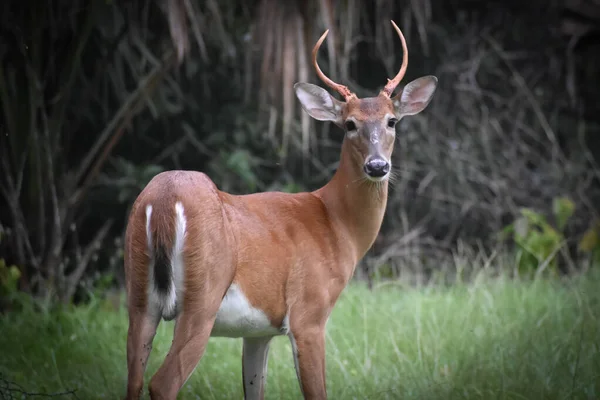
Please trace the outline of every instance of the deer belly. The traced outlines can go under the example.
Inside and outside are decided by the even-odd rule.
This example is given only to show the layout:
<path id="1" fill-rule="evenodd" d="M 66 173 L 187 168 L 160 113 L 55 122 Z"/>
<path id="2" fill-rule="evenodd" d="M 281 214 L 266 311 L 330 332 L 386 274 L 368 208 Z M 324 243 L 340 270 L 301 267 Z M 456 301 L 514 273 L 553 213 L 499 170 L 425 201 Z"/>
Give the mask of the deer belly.
<path id="1" fill-rule="evenodd" d="M 254 337 L 267 336 L 281 334 L 280 330 L 272 325 L 266 314 L 261 310 L 252 306 L 238 285 L 234 282 L 229 288 L 219 308 L 211 334 L 214 337 Z"/>

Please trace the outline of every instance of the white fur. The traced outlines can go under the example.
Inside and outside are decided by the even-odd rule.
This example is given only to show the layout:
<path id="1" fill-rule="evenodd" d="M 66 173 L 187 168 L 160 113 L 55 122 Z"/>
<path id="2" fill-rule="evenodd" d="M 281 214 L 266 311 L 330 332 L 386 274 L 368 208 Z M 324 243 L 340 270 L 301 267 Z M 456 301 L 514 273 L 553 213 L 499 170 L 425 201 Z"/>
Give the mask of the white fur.
<path id="1" fill-rule="evenodd" d="M 150 224 L 152 212 L 153 208 L 151 204 L 146 205 L 146 229 L 147 241 L 148 249 L 151 250 L 152 248 L 152 237 L 150 228 Z"/>
<path id="2" fill-rule="evenodd" d="M 152 205 L 148 204 L 146 207 L 146 230 L 148 250 L 150 260 L 148 268 L 148 279 L 149 279 L 147 288 L 148 302 L 148 310 L 152 315 L 161 315 L 163 307 L 161 296 L 155 291 L 154 274 L 154 267 L 153 242 L 151 227 L 151 217 L 153 209 Z"/>
<path id="3" fill-rule="evenodd" d="M 153 314 L 159 314 L 165 317 L 171 317 L 175 316 L 177 312 L 178 300 L 182 297 L 184 268 L 183 259 L 183 251 L 186 234 L 186 228 L 187 222 L 185 217 L 183 205 L 178 201 L 175 205 L 175 236 L 173 248 L 170 258 L 170 264 L 172 280 L 170 284 L 170 288 L 166 296 L 156 291 L 156 286 L 154 280 L 154 270 L 155 264 L 153 252 L 153 244 L 150 226 L 151 217 L 153 208 L 149 203 L 146 208 L 146 230 L 148 247 L 150 255 L 148 295 L 149 301 L 149 311 Z"/>
<path id="4" fill-rule="evenodd" d="M 186 230 L 187 222 L 184 211 L 184 208 L 181 202 L 176 202 L 175 207 L 175 215 L 176 219 L 175 228 L 175 236 L 171 258 L 172 278 L 170 291 L 165 305 L 169 313 L 177 312 L 176 308 L 177 308 L 178 299 L 182 299 L 184 286 L 183 283 L 184 267 L 183 254 L 186 235 Z"/>
<path id="5" fill-rule="evenodd" d="M 244 338 L 243 343 L 243 355 L 242 359 L 243 371 L 243 380 L 245 396 L 245 400 L 256 400 L 261 399 L 260 393 L 264 391 L 266 383 L 268 354 L 272 337 L 271 336 L 256 338 Z"/>
<path id="6" fill-rule="evenodd" d="M 242 337 L 254 337 L 280 335 L 281 330 L 273 326 L 269 319 L 263 311 L 252 306 L 240 288 L 238 284 L 232 283 L 223 299 L 220 307 L 218 311 L 211 335 L 217 337 L 229 337 L 233 338 Z"/>
<path id="7" fill-rule="evenodd" d="M 282 322 L 282 327 L 281 325 L 280 331 L 282 335 L 286 335 L 290 332 L 289 319 L 289 313 L 288 315 L 287 313 Z"/>

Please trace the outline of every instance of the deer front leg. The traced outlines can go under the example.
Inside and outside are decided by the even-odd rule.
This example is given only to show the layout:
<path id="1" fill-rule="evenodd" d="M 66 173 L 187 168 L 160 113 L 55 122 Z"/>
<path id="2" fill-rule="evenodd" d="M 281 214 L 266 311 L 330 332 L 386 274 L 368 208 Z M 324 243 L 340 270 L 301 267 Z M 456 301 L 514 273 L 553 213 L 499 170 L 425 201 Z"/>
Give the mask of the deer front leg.
<path id="1" fill-rule="evenodd" d="M 267 363 L 269 347 L 272 337 L 261 337 L 257 338 L 244 338 L 243 343 L 242 368 L 244 395 L 244 400 L 264 400 L 264 390 L 266 382 L 267 368 Z"/>
<path id="2" fill-rule="evenodd" d="M 317 399 L 322 400 L 327 399 L 325 371 L 325 326 L 319 327 L 304 328 L 297 329 L 289 334 L 292 347 L 297 375 L 302 393 L 305 399 Z"/>

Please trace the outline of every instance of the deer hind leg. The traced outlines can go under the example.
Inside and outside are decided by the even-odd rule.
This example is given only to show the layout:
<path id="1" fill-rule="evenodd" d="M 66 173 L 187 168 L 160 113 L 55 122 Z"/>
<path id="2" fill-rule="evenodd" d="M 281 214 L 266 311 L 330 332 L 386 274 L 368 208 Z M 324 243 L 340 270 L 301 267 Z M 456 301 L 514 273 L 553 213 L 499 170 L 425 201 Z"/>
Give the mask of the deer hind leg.
<path id="1" fill-rule="evenodd" d="M 217 294 L 210 297 L 200 295 L 204 301 L 194 304 L 190 304 L 188 309 L 183 310 L 176 320 L 172 345 L 162 365 L 151 379 L 149 386 L 150 397 L 152 400 L 175 399 L 180 390 L 192 373 L 203 355 L 213 327 L 220 301 L 227 288 L 223 288 L 222 295 Z"/>
<path id="2" fill-rule="evenodd" d="M 264 390 L 266 381 L 267 369 L 267 361 L 270 344 L 272 337 L 268 337 L 248 338 L 243 339 L 242 369 L 244 396 L 244 400 L 264 400 Z"/>
<path id="3" fill-rule="evenodd" d="M 152 400 L 163 399 L 175 400 L 180 390 L 196 367 L 203 355 L 213 327 L 222 300 L 233 279 L 234 271 L 234 262 L 232 253 L 222 246 L 227 240 L 227 232 L 223 226 L 216 230 L 213 225 L 189 224 L 188 237 L 207 238 L 206 241 L 194 242 L 193 252 L 181 247 L 181 253 L 174 251 L 173 259 L 178 261 L 181 270 L 185 272 L 185 290 L 180 289 L 178 313 L 171 347 L 162 365 L 150 380 L 149 391 Z"/>
<path id="4" fill-rule="evenodd" d="M 150 300 L 148 286 L 150 282 L 147 271 L 152 268 L 152 262 L 151 252 L 141 251 L 131 248 L 132 238 L 128 236 L 126 243 L 126 251 L 128 255 L 125 259 L 125 269 L 127 281 L 128 314 L 129 320 L 127 339 L 127 367 L 128 371 L 126 400 L 136 400 L 140 398 L 142 392 L 144 380 L 143 376 L 146 369 L 147 361 L 152 348 L 152 344 L 162 313 L 156 308 L 155 303 Z M 134 227 L 129 226 L 127 231 L 136 236 L 146 235 L 148 249 L 151 249 L 150 222 L 153 207 L 149 206 L 146 209 L 146 231 L 136 232 Z"/>
<path id="5" fill-rule="evenodd" d="M 127 340 L 127 365 L 128 369 L 127 400 L 136 400 L 140 398 L 143 387 L 143 377 L 152 347 L 152 343 L 156 332 L 157 327 L 160 321 L 160 317 L 152 315 L 140 309 L 132 309 L 129 313 L 129 324 Z"/>

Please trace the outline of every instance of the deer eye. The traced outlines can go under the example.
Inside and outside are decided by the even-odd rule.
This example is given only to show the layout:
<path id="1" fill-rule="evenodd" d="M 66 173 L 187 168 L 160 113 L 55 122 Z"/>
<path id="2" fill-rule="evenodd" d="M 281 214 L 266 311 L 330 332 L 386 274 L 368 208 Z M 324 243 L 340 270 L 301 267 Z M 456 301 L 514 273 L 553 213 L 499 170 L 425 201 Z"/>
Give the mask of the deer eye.
<path id="1" fill-rule="evenodd" d="M 391 118 L 389 119 L 387 124 L 389 128 L 394 128 L 397 122 L 397 119 L 393 118 Z"/>
<path id="2" fill-rule="evenodd" d="M 356 130 L 356 126 L 354 122 L 350 120 L 345 122 L 345 127 L 347 131 L 352 131 Z"/>

